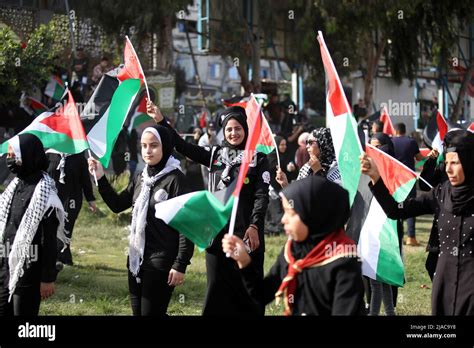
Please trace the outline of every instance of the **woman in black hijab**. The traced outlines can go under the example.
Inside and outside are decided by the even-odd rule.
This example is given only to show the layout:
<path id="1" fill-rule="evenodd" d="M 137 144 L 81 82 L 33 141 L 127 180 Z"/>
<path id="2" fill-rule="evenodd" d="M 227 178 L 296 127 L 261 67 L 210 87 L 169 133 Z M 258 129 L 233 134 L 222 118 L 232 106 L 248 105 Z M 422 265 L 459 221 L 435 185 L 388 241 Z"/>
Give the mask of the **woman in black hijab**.
<path id="1" fill-rule="evenodd" d="M 222 146 L 214 146 L 210 149 L 203 148 L 186 142 L 173 130 L 175 146 L 176 150 L 183 155 L 209 168 L 210 173 L 209 190 L 213 192 L 219 190 L 231 189 L 238 176 L 248 135 L 247 116 L 244 108 L 233 106 L 224 110 L 219 119 L 224 135 Z M 240 194 L 234 230 L 235 234 L 246 241 L 260 278 L 263 279 L 264 250 L 264 221 L 268 203 L 268 192 L 270 177 L 267 158 L 265 154 L 257 152 L 252 160 Z M 228 230 L 228 224 L 216 237 L 206 250 L 207 290 L 203 311 L 203 315 L 210 316 L 248 315 L 256 314 L 253 306 L 247 305 L 245 301 L 248 297 L 238 269 L 234 260 L 229 258 L 222 252 L 221 241 L 223 236 Z M 148 103 L 148 114 L 156 120 L 161 125 L 171 128 L 153 103 Z"/>
<path id="2" fill-rule="evenodd" d="M 160 202 L 187 193 L 184 175 L 181 171 L 179 162 L 171 155 L 173 150 L 173 140 L 169 130 L 161 126 L 147 127 L 142 133 L 141 142 L 141 153 L 146 166 L 142 172 L 138 172 L 125 190 L 118 194 L 114 190 L 110 185 L 99 162 L 91 158 L 89 160 L 89 170 L 91 174 L 96 171 L 99 187 L 99 192 L 107 205 L 115 213 L 121 212 L 133 206 L 129 238 L 128 267 L 128 279 L 132 311 L 135 316 L 165 316 L 174 288 L 184 283 L 184 274 L 193 254 L 194 246 L 190 241 L 163 221 L 155 218 L 155 205 Z"/>
<path id="3" fill-rule="evenodd" d="M 426 214 L 438 214 L 438 228 L 440 251 L 435 273 L 433 279 L 432 304 L 432 314 L 437 315 L 474 315 L 474 286 L 472 282 L 474 275 L 474 257 L 473 253 L 474 245 L 474 134 L 463 130 L 459 130 L 450 137 L 448 146 L 445 150 L 445 164 L 448 181 L 438 185 L 428 192 L 420 195 L 416 198 L 410 198 L 399 204 L 392 198 L 384 184 L 373 161 L 365 156 L 361 158 L 361 171 L 370 176 L 372 181 L 369 185 L 388 217 L 394 219 L 411 217 Z"/>
<path id="4" fill-rule="evenodd" d="M 324 177 L 333 182 L 340 184 L 341 182 L 341 178 L 337 162 L 330 129 L 322 127 L 312 131 L 306 142 L 306 148 L 311 159 L 305 164 L 300 169 L 296 180 L 300 180 L 309 176 L 315 175 Z M 276 180 L 282 187 L 286 187 L 288 184 L 288 179 L 283 171 L 278 170 Z"/>
<path id="5" fill-rule="evenodd" d="M 64 243 L 68 242 L 64 234 L 64 210 L 56 192 L 54 181 L 45 173 L 48 163 L 41 141 L 35 136 L 31 134 L 21 134 L 9 140 L 9 148 L 7 158 L 7 166 L 16 177 L 7 187 L 0 197 L 0 316 L 23 315 L 38 315 L 40 301 L 53 295 L 55 290 L 54 283 L 56 279 L 56 237 Z"/>
<path id="6" fill-rule="evenodd" d="M 256 306 L 263 307 L 275 299 L 284 298 L 286 315 L 361 315 L 365 313 L 364 307 L 361 265 L 357 257 L 357 245 L 344 233 L 344 226 L 350 214 L 348 192 L 338 185 L 318 176 L 311 176 L 291 184 L 281 192 L 285 213 L 282 219 L 285 231 L 289 238 L 275 263 L 263 281 L 255 289 L 248 285 L 254 274 L 253 263 L 246 252 L 242 240 L 236 236 L 226 235 L 222 243 L 224 252 L 236 260 L 246 283 L 249 294 L 256 302 Z"/>

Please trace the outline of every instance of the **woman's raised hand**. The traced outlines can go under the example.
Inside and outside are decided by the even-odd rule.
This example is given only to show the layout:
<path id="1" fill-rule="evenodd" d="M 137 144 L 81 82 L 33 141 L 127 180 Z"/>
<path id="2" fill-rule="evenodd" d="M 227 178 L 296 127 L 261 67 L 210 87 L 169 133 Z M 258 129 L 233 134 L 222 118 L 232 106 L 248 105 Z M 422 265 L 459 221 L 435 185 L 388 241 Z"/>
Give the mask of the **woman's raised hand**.
<path id="1" fill-rule="evenodd" d="M 238 237 L 234 235 L 225 234 L 222 240 L 222 244 L 223 250 L 227 255 L 236 261 L 240 269 L 245 268 L 251 261 L 250 257 L 246 250 L 244 242 Z"/>
<path id="2" fill-rule="evenodd" d="M 147 109 L 147 115 L 154 119 L 157 123 L 161 122 L 164 118 L 158 106 L 155 105 L 152 101 L 147 98 L 147 105 L 146 103 Z"/>
<path id="3" fill-rule="evenodd" d="M 104 175 L 105 174 L 104 171 L 102 164 L 98 161 L 91 157 L 89 157 L 88 162 L 88 168 L 91 175 L 94 175 L 94 170 L 97 177 L 97 180 L 101 179 Z"/>
<path id="4" fill-rule="evenodd" d="M 283 188 L 284 188 L 289 185 L 288 180 L 286 174 L 280 169 L 282 168 L 277 167 L 276 175 L 275 179 L 279 185 Z"/>
<path id="5" fill-rule="evenodd" d="M 374 161 L 364 153 L 359 157 L 361 166 L 361 173 L 367 175 L 372 179 L 372 183 L 374 184 L 379 180 L 380 176 L 378 169 Z"/>

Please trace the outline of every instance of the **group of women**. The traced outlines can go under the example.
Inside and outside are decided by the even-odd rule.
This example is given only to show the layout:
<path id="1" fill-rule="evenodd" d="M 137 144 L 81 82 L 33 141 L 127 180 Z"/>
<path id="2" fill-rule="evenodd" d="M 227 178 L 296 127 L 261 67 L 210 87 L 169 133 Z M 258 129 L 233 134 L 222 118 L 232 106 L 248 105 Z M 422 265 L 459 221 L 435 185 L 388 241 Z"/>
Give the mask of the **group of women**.
<path id="1" fill-rule="evenodd" d="M 301 169 L 296 181 L 291 184 L 281 167 L 276 170 L 275 179 L 283 188 L 279 193 L 283 210 L 281 222 L 289 238 L 268 275 L 264 276 L 263 268 L 265 247 L 264 222 L 269 200 L 269 186 L 272 181 L 268 157 L 260 153 L 254 155 L 240 195 L 234 234 L 228 235 L 228 225 L 215 237 L 206 250 L 207 285 L 203 311 L 205 316 L 262 316 L 265 312 L 265 306 L 275 298 L 283 299 L 287 315 L 365 315 L 361 264 L 356 255 L 346 252 L 353 249 L 355 243 L 345 233 L 344 229 L 350 214 L 348 192 L 343 189 L 329 129 L 316 129 L 306 141 L 310 160 Z M 132 207 L 127 266 L 131 307 L 134 315 L 165 315 L 174 289 L 185 281 L 185 273 L 193 255 L 194 247 L 190 241 L 163 221 L 155 218 L 154 204 L 189 192 L 184 175 L 172 154 L 174 150 L 208 168 L 210 172 L 209 189 L 213 191 L 230 187 L 237 177 L 249 133 L 245 110 L 239 107 L 230 107 L 219 117 L 225 136 L 222 145 L 207 149 L 185 142 L 168 124 L 157 107 L 149 101 L 146 112 L 158 122 L 156 126 L 146 128 L 141 135 L 141 152 L 145 165 L 143 171 L 136 173 L 124 191 L 116 193 L 109 183 L 99 162 L 89 158 L 89 171 L 97 175 L 100 195 L 112 211 L 119 212 Z M 55 277 L 52 248 L 56 256 L 56 234 L 64 243 L 64 211 L 55 192 L 54 182 L 44 173 L 48 163 L 40 154 L 45 152 L 41 143 L 34 135 L 19 135 L 19 144 L 10 146 L 7 162 L 16 177 L 1 196 L 0 217 L 0 240 L 2 244 L 13 243 L 12 253 L 0 257 L 0 315 L 38 314 L 40 299 L 53 295 Z M 417 198 L 398 204 L 389 195 L 373 161 L 365 156 L 361 158 L 361 171 L 371 177 L 371 190 L 389 217 L 398 218 L 437 212 L 440 253 L 433 282 L 433 314 L 474 314 L 474 287 L 468 283 L 473 271 L 474 182 L 474 134 L 461 130 L 445 149 L 446 170 L 449 180 Z M 34 244 L 40 249 L 39 258 L 36 262 L 21 253 Z M 328 254 L 327 245 L 334 246 Z"/>

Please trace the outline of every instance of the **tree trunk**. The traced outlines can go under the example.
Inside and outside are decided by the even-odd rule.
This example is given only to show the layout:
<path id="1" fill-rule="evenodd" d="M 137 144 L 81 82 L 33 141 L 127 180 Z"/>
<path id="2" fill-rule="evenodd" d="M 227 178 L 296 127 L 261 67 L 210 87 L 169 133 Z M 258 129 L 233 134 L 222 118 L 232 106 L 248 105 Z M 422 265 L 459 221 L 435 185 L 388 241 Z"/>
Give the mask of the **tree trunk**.
<path id="1" fill-rule="evenodd" d="M 252 39 L 252 77 L 253 93 L 261 93 L 261 78 L 260 74 L 261 66 L 260 61 L 261 57 L 260 44 L 259 34 L 257 28 L 257 34 L 253 35 L 251 39 Z"/>
<path id="2" fill-rule="evenodd" d="M 253 92 L 253 88 L 252 84 L 249 79 L 247 69 L 247 64 L 243 64 L 241 63 L 237 66 L 236 67 L 238 72 L 241 79 L 241 85 L 244 89 L 246 95 L 248 95 Z"/>
<path id="3" fill-rule="evenodd" d="M 364 77 L 364 102 L 367 109 L 368 114 L 371 114 L 373 110 L 372 109 L 373 91 L 374 81 L 377 71 L 380 59 L 383 53 L 386 44 L 386 40 L 383 35 L 380 40 L 376 43 L 377 45 L 375 48 L 371 35 L 367 39 L 365 47 L 367 54 L 367 71 Z"/>
<path id="4" fill-rule="evenodd" d="M 158 70 L 164 73 L 171 73 L 173 62 L 172 37 L 172 16 L 165 16 L 160 23 L 159 28 L 158 36 L 157 55 L 157 70 Z"/>
<path id="5" fill-rule="evenodd" d="M 464 98 L 465 95 L 472 76 L 474 72 L 474 61 L 472 61 L 463 78 L 462 84 L 458 94 L 454 109 L 450 119 L 453 121 L 457 121 L 460 115 L 462 109 Z"/>

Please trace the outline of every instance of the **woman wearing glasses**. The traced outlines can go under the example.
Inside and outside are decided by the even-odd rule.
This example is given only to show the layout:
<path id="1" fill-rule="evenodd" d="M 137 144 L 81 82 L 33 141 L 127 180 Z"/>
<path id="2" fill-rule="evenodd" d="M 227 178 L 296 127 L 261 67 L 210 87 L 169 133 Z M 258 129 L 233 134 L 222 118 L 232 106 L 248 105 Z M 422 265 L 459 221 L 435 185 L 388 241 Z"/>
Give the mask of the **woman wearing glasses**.
<path id="1" fill-rule="evenodd" d="M 298 176 L 296 180 L 300 180 L 309 176 L 314 175 L 325 177 L 329 180 L 338 184 L 341 184 L 341 178 L 337 163 L 331 135 L 329 128 L 317 128 L 310 134 L 306 142 L 306 148 L 310 157 L 309 161 L 300 169 Z M 288 186 L 288 179 L 284 172 L 278 167 L 276 178 L 276 180 L 283 188 Z"/>

